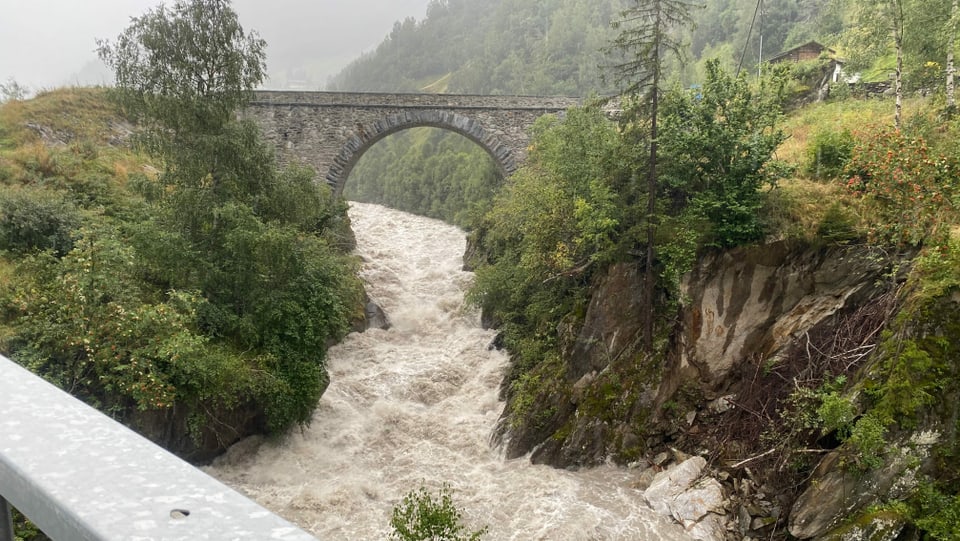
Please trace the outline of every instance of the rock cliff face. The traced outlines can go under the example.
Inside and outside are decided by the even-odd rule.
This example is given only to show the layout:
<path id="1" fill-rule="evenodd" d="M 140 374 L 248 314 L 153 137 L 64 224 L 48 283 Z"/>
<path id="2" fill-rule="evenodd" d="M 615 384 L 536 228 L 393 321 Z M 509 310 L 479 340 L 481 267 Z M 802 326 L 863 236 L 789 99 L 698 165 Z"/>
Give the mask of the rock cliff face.
<path id="1" fill-rule="evenodd" d="M 642 320 L 642 268 L 626 262 L 612 266 L 594 282 L 591 299 L 581 323 L 561 330 L 562 367 L 538 373 L 536 377 L 557 379 L 535 398 L 536 406 L 527 419 L 506 418 L 501 434 L 509 457 L 531 453 L 532 461 L 570 468 L 612 461 L 657 469 L 667 464 L 648 458 L 673 448 L 710 457 L 718 465 L 751 460 L 746 441 L 737 435 L 717 437 L 717 426 L 725 422 L 728 410 L 742 409 L 746 399 L 769 402 L 782 399 L 756 384 L 760 373 L 783 362 L 799 348 L 815 348 L 816 336 L 832 335 L 840 322 L 880 302 L 910 257 L 883 253 L 863 246 L 828 247 L 778 242 L 704 255 L 682 284 L 682 301 L 659 355 L 645 355 L 639 348 Z M 797 494 L 776 496 L 778 491 L 750 473 L 750 479 L 725 486 L 729 501 L 745 502 L 729 522 L 741 537 L 778 524 L 781 532 L 786 526 L 786 513 L 780 514 Z M 804 537 L 814 537 L 836 523 L 843 510 L 832 517 L 814 519 L 816 507 L 809 507 L 793 520 Z M 868 500 L 902 477 L 905 466 L 900 461 L 870 483 L 879 488 L 867 494 Z M 846 490 L 858 490 L 849 480 L 826 463 L 822 479 Z M 826 498 L 826 494 L 812 493 L 803 497 L 815 501 Z M 740 495 L 736 492 L 747 485 L 755 488 Z M 889 316 L 889 309 L 878 317 L 880 322 Z"/>
<path id="2" fill-rule="evenodd" d="M 915 286 L 902 310 L 888 328 L 887 341 L 861 372 L 858 385 L 876 396 L 876 408 L 864 415 L 876 415 L 875 411 L 894 410 L 881 447 L 874 450 L 875 458 L 872 467 L 859 469 L 851 465 L 863 452 L 852 437 L 822 459 L 794 504 L 789 519 L 789 532 L 798 539 L 835 540 L 869 540 L 920 539 L 906 508 L 883 504 L 911 499 L 923 481 L 929 491 L 936 481 L 947 487 L 955 486 L 958 470 L 955 458 L 960 450 L 960 399 L 960 292 L 955 287 L 947 288 Z M 960 501 L 949 495 L 934 505 L 921 503 L 919 515 L 938 533 L 929 538 L 958 539 L 960 532 L 956 519 Z"/>
<path id="3" fill-rule="evenodd" d="M 266 424 L 262 411 L 250 404 L 230 408 L 223 408 L 217 411 L 218 423 L 201 427 L 198 436 L 191 435 L 190 426 L 190 411 L 186 406 L 165 410 L 138 411 L 122 422 L 147 438 L 193 464 L 205 464 L 224 452 L 233 444 L 249 436 L 266 433 Z"/>
<path id="4" fill-rule="evenodd" d="M 846 312 L 850 312 L 880 294 L 879 276 L 889 271 L 893 261 L 860 247 L 823 248 L 781 242 L 705 255 L 682 285 L 683 299 L 666 354 L 660 359 L 646 357 L 638 350 L 642 319 L 642 270 L 633 264 L 614 264 L 597 282 L 582 324 L 568 333 L 572 337 L 563 352 L 565 383 L 540 399 L 538 410 L 552 412 L 551 418 L 532 423 L 513 423 L 505 438 L 509 456 L 520 456 L 533 450 L 533 460 L 564 467 L 602 463 L 611 457 L 626 461 L 639 452 L 673 440 L 678 419 L 691 426 L 699 410 L 721 407 L 715 400 L 737 391 L 744 366 L 752 368 L 759 362 L 772 362 L 800 336 Z M 668 421 L 662 429 L 651 430 L 651 422 Z M 608 410 L 599 416 L 591 414 L 598 408 Z"/>
<path id="5" fill-rule="evenodd" d="M 596 288 L 577 337 L 568 353 L 567 378 L 574 381 L 588 374 L 598 373 L 606 368 L 614 361 L 633 352 L 638 344 L 643 318 L 641 299 L 643 273 L 636 265 L 620 263 L 612 267 Z"/>
<path id="6" fill-rule="evenodd" d="M 682 322 L 677 331 L 677 361 L 670 371 L 675 380 L 694 381 L 709 396 L 724 392 L 737 382 L 729 378 L 748 358 L 773 362 L 795 339 L 840 313 L 853 310 L 881 292 L 877 279 L 893 262 L 863 247 L 826 249 L 779 242 L 758 247 L 745 247 L 704 257 L 683 282 L 682 293 L 687 300 L 682 309 Z"/>
<path id="7" fill-rule="evenodd" d="M 851 516 L 880 501 L 890 501 L 906 497 L 916 486 L 917 473 L 925 458 L 929 458 L 931 446 L 938 441 L 939 435 L 933 431 L 914 435 L 906 440 L 890 446 L 891 451 L 882 467 L 865 472 L 853 471 L 842 464 L 842 452 L 838 450 L 831 453 L 822 460 L 814 473 L 815 482 L 811 483 L 794 504 L 789 523 L 789 532 L 799 539 L 821 538 L 840 539 L 852 528 L 843 524 Z M 883 522 L 887 524 L 882 530 L 892 536 L 883 538 L 895 538 L 905 526 L 904 520 L 893 520 L 893 516 L 887 516 Z M 882 538 L 866 536 L 861 539 L 877 539 Z M 870 519 L 865 526 L 876 521 Z"/>

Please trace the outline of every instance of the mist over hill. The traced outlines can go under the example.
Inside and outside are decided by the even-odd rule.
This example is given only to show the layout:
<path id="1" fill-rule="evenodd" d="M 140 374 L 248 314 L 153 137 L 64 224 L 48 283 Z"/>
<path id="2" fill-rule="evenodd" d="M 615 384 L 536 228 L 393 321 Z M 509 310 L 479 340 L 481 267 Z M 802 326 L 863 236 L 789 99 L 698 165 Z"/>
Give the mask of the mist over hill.
<path id="1" fill-rule="evenodd" d="M 614 59 L 607 51 L 617 32 L 612 26 L 630 2 L 623 0 L 558 0 L 550 2 L 531 0 L 433 0 L 421 20 L 410 17 L 395 23 L 392 31 L 375 49 L 357 59 L 329 81 L 330 90 L 446 93 L 585 96 L 616 94 L 609 67 Z M 354 171 L 344 193 L 353 200 L 382 204 L 468 226 L 475 209 L 487 201 L 500 180 L 490 159 L 470 141 L 448 133 L 413 130 L 395 135 L 370 150 Z M 671 77 L 687 83 L 702 80 L 704 60 L 717 56 L 728 69 L 734 70 L 746 46 L 745 64 L 752 67 L 759 54 L 759 32 L 750 30 L 756 5 L 752 0 L 724 0 L 694 11 L 699 24 L 683 38 L 691 44 L 686 64 L 670 66 Z M 826 1 L 797 2 L 770 0 L 764 19 L 769 34 L 763 42 L 765 56 L 773 55 L 782 45 L 809 39 Z"/>
<path id="2" fill-rule="evenodd" d="M 433 0 L 422 20 L 411 18 L 396 22 L 390 34 L 372 51 L 355 60 L 330 81 L 329 87 L 336 90 L 454 92 L 489 94 L 584 95 L 592 93 L 609 94 L 615 90 L 603 77 L 611 58 L 603 52 L 617 32 L 610 25 L 630 3 L 624 0 L 560 0 L 549 2 L 530 0 Z M 683 37 L 689 45 L 686 67 L 674 66 L 673 74 L 692 80 L 702 75 L 702 59 L 718 57 L 726 67 L 736 67 L 742 55 L 744 66 L 754 67 L 760 55 L 761 34 L 764 59 L 784 49 L 814 39 L 833 42 L 841 29 L 839 10 L 830 8 L 828 0 L 767 0 L 760 14 L 754 0 L 719 0 L 694 11 L 696 26 Z"/>

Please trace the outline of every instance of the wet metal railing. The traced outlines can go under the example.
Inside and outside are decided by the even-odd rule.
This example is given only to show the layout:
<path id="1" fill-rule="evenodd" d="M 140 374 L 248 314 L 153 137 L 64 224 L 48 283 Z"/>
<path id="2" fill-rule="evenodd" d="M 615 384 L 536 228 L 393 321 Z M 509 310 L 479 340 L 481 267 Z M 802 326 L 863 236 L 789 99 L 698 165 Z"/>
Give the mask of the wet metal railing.
<path id="1" fill-rule="evenodd" d="M 316 541 L 314 537 L 161 448 L 0 355 L 0 541 L 14 540 L 9 507 L 14 506 L 52 539 L 59 541 L 180 540 L 249 540 Z"/>

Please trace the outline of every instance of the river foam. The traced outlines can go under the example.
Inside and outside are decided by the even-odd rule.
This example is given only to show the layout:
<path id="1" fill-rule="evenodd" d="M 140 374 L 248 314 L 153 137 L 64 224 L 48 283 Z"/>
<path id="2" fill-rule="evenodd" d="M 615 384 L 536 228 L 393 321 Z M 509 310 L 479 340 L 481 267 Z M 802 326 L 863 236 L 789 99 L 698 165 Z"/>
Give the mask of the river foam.
<path id="1" fill-rule="evenodd" d="M 488 348 L 495 333 L 481 328 L 477 311 L 464 305 L 463 297 L 473 275 L 460 269 L 466 240 L 462 231 L 447 224 L 374 205 L 351 203 L 350 215 L 364 262 L 362 276 L 372 299 L 384 308 L 393 327 L 352 334 L 328 352 L 331 383 L 307 428 L 295 430 L 278 442 L 263 442 L 257 438 L 240 442 L 206 471 L 324 540 L 376 540 L 389 538 L 391 510 L 407 493 L 423 485 L 433 492 L 446 483 L 469 528 L 490 527 L 486 540 L 646 540 L 678 541 L 690 539 L 680 527 L 653 513 L 634 486 L 636 472 L 611 466 L 573 472 L 530 464 L 527 458 L 507 460 L 488 442 L 504 404 L 498 401 L 498 387 L 508 361 L 503 353 Z"/>

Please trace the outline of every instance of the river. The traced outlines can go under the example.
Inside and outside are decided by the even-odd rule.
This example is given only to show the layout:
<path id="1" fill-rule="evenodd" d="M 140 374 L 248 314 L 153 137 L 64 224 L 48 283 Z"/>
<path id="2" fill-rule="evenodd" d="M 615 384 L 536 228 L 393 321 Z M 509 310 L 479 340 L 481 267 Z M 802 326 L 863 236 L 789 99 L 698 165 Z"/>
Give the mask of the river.
<path id="1" fill-rule="evenodd" d="M 460 269 L 466 240 L 462 231 L 444 223 L 369 204 L 351 203 L 350 216 L 364 263 L 362 272 L 370 297 L 385 310 L 393 327 L 352 334 L 328 352 L 331 382 L 308 427 L 273 443 L 255 438 L 240 442 L 206 471 L 324 540 L 376 540 L 389 538 L 391 509 L 409 492 L 423 486 L 434 492 L 446 482 L 455 504 L 464 511 L 464 522 L 472 529 L 489 526 L 485 540 L 688 540 L 680 527 L 654 514 L 634 487 L 637 472 L 611 466 L 573 472 L 530 464 L 527 458 L 507 460 L 488 441 L 504 404 L 498 400 L 498 387 L 508 361 L 503 352 L 487 349 L 495 333 L 481 328 L 476 310 L 465 307 L 463 297 L 473 275 Z"/>

